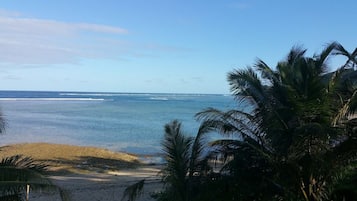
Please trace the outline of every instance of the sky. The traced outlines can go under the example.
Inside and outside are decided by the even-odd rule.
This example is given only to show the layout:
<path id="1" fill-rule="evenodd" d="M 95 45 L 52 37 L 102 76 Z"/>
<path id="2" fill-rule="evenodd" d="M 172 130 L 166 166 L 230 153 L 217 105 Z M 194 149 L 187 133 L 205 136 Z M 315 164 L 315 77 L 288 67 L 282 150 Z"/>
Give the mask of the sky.
<path id="1" fill-rule="evenodd" d="M 253 65 L 258 57 L 272 67 L 282 60 L 294 45 L 300 45 L 307 49 L 308 56 L 318 53 L 330 42 L 338 41 L 351 53 L 357 46 L 356 16 L 357 4 L 354 0 L 244 0 L 87 0 L 5 0 L 0 2 L 0 90 L 81 91 L 106 92 L 167 93 L 196 93 L 225 94 L 229 93 L 229 85 L 226 79 L 228 73 L 236 69 L 242 69 Z M 332 66 L 338 66 L 342 60 L 331 61 Z"/>

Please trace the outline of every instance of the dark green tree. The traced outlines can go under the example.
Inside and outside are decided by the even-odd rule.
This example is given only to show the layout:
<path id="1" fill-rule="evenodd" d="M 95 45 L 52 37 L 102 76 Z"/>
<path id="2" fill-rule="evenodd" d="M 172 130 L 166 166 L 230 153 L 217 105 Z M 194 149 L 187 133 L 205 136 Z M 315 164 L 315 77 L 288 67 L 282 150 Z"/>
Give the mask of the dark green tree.
<path id="1" fill-rule="evenodd" d="M 347 53 L 340 44 L 334 42 L 330 44 L 319 54 L 309 57 L 305 56 L 306 50 L 299 47 L 293 47 L 286 59 L 278 63 L 275 69 L 271 68 L 261 60 L 257 61 L 254 66 L 246 69 L 233 71 L 227 76 L 233 94 L 239 104 L 237 109 L 224 112 L 211 108 L 197 114 L 198 119 L 202 120 L 202 125 L 214 129 L 223 135 L 233 137 L 229 140 L 219 140 L 211 144 L 218 154 L 226 157 L 230 156 L 222 170 L 230 173 L 236 185 L 235 196 L 243 200 L 270 200 L 274 198 L 288 200 L 325 200 L 331 198 L 331 188 L 334 184 L 334 178 L 339 172 L 344 170 L 355 160 L 357 147 L 355 134 L 353 125 L 349 115 L 354 113 L 356 109 L 356 86 L 351 80 L 356 74 L 353 70 L 348 70 L 347 66 L 355 65 L 356 51 L 351 54 Z M 348 55 L 348 61 L 343 67 L 332 73 L 328 74 L 327 60 L 334 55 Z"/>
<path id="2" fill-rule="evenodd" d="M 311 57 L 305 56 L 306 50 L 300 47 L 293 47 L 285 59 L 277 64 L 274 70 L 261 60 L 257 60 L 254 66 L 234 71 L 228 74 L 228 80 L 233 94 L 238 104 L 237 108 L 226 111 L 209 108 L 197 114 L 196 118 L 202 122 L 195 139 L 183 135 L 179 121 L 174 121 L 166 125 L 163 146 L 164 153 L 167 163 L 163 172 L 166 188 L 158 200 L 239 200 L 243 201 L 260 200 L 303 200 L 307 201 L 338 200 L 353 200 L 356 196 L 356 187 L 357 131 L 357 122 L 354 115 L 357 107 L 357 74 L 355 70 L 357 50 L 350 54 L 339 44 L 335 42 L 328 45 L 322 52 Z M 332 73 L 328 73 L 327 59 L 338 55 L 347 56 L 347 61 L 343 66 Z M 222 134 L 222 139 L 206 143 L 205 136 L 212 131 Z M 219 167 L 219 172 L 213 171 L 213 167 Z"/>
<path id="3" fill-rule="evenodd" d="M 205 145 L 205 136 L 206 130 L 200 129 L 199 130 L 195 138 L 184 135 L 180 121 L 175 120 L 165 125 L 165 131 L 164 138 L 162 143 L 164 155 L 166 162 L 162 172 L 163 180 L 165 184 L 165 190 L 160 196 L 162 200 L 170 200 L 185 201 L 194 200 L 201 190 L 202 178 L 204 178 L 209 170 L 210 169 L 207 162 L 204 151 Z"/>

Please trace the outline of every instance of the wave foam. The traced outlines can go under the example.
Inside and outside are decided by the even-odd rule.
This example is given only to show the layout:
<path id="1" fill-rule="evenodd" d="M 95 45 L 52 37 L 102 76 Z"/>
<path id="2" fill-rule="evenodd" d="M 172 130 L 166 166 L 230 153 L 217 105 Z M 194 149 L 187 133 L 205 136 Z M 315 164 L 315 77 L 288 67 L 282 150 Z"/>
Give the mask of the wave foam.
<path id="1" fill-rule="evenodd" d="M 121 94 L 109 93 L 61 93 L 58 95 L 63 96 L 117 96 Z"/>
<path id="2" fill-rule="evenodd" d="M 0 101 L 104 101 L 107 99 L 87 98 L 0 98 Z"/>
<path id="3" fill-rule="evenodd" d="M 170 100 L 166 97 L 152 97 L 148 99 L 152 100 L 156 100 L 162 101 L 166 101 Z"/>

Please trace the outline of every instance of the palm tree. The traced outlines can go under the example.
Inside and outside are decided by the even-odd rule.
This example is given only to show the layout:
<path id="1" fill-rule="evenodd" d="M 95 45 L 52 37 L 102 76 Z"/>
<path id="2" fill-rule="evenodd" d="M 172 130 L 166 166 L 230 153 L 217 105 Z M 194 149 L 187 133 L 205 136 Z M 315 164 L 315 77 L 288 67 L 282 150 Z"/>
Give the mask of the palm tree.
<path id="1" fill-rule="evenodd" d="M 205 135 L 207 132 L 206 128 L 201 127 L 198 132 L 195 138 L 184 135 L 182 129 L 181 123 L 177 120 L 175 120 L 165 125 L 165 132 L 164 139 L 162 143 L 166 164 L 162 172 L 164 184 L 166 185 L 165 196 L 168 200 L 176 200 L 181 201 L 198 200 L 194 198 L 200 193 L 203 180 L 210 169 L 208 165 L 207 155 L 205 153 Z"/>
<path id="2" fill-rule="evenodd" d="M 163 143 L 164 151 L 167 162 L 163 172 L 166 189 L 159 198 L 163 200 L 214 200 L 218 197 L 222 200 L 301 200 L 312 201 L 325 200 L 332 198 L 348 200 L 355 191 L 345 188 L 344 183 L 350 186 L 356 186 L 356 178 L 357 138 L 356 125 L 349 115 L 355 112 L 357 105 L 357 85 L 355 81 L 356 73 L 345 67 L 349 65 L 355 65 L 355 53 L 347 54 L 340 44 L 335 42 L 330 44 L 319 54 L 309 57 L 305 56 L 306 50 L 300 47 L 293 47 L 284 61 L 278 63 L 275 70 L 261 60 L 257 61 L 254 66 L 241 70 L 236 70 L 228 74 L 228 79 L 232 92 L 240 107 L 227 111 L 221 111 L 213 108 L 209 108 L 197 114 L 196 118 L 202 122 L 195 139 L 182 135 L 181 125 L 177 120 L 165 125 L 165 134 Z M 344 66 L 333 73 L 327 74 L 326 60 L 333 55 L 349 55 L 348 60 Z M 222 158 L 223 165 L 218 174 L 208 167 L 208 160 Z M 207 133 L 217 131 L 226 138 L 206 144 L 204 139 Z"/>
<path id="3" fill-rule="evenodd" d="M 241 108 L 224 112 L 211 108 L 197 114 L 197 118 L 202 121 L 202 126 L 213 129 L 227 136 L 235 136 L 235 139 L 215 141 L 212 145 L 220 155 L 231 156 L 222 170 L 228 171 L 239 186 L 236 196 L 244 200 L 282 198 L 313 200 L 321 200 L 329 197 L 328 188 L 332 183 L 333 177 L 356 158 L 356 135 L 350 132 L 346 132 L 347 124 L 343 126 L 340 121 L 355 111 L 357 98 L 356 88 L 352 88 L 347 92 L 341 93 L 348 79 L 341 76 L 341 69 L 337 70 L 326 82 L 327 67 L 326 62 L 329 57 L 335 55 L 347 55 L 340 44 L 335 42 L 328 45 L 320 54 L 309 57 L 305 56 L 306 50 L 299 47 L 293 47 L 286 59 L 278 63 L 275 71 L 259 59 L 254 66 L 246 69 L 233 71 L 227 76 L 233 94 L 237 101 L 241 104 Z M 349 65 L 355 65 L 355 52 L 348 57 Z M 252 193 L 253 189 L 261 193 Z M 246 109 L 249 104 L 250 110 Z"/>
<path id="4" fill-rule="evenodd" d="M 192 144 L 192 138 L 184 136 L 181 129 L 181 124 L 177 121 L 173 121 L 172 123 L 165 125 L 165 131 L 164 140 L 162 144 L 165 155 L 166 164 L 163 170 L 163 179 L 167 187 L 166 191 L 169 195 L 171 200 L 185 201 L 188 200 L 188 182 L 186 177 L 190 163 L 190 148 Z"/>
<path id="5" fill-rule="evenodd" d="M 200 128 L 195 138 L 184 135 L 181 124 L 178 120 L 175 120 L 165 125 L 164 130 L 164 137 L 162 142 L 164 157 L 166 162 L 162 171 L 161 172 L 163 181 L 165 185 L 165 190 L 158 195 L 158 200 L 165 201 L 185 201 L 196 200 L 202 189 L 200 185 L 204 182 L 202 179 L 206 176 L 209 169 L 207 158 L 204 150 L 205 146 L 204 139 L 207 132 L 206 128 Z M 122 200 L 128 198 L 128 200 L 133 201 L 141 194 L 145 180 L 142 180 L 127 187 L 123 194 Z"/>

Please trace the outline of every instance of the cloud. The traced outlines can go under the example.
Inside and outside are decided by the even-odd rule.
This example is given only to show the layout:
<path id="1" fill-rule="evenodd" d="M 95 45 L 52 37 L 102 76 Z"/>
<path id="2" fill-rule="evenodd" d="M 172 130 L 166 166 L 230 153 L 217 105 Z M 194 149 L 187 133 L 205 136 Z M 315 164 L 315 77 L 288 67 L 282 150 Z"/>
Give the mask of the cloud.
<path id="1" fill-rule="evenodd" d="M 78 62 L 81 58 L 115 58 L 128 49 L 128 44 L 121 42 L 120 37 L 125 34 L 129 34 L 128 30 L 119 27 L 87 23 L 71 23 L 59 21 L 33 18 L 22 17 L 19 13 L 11 12 L 0 10 L 0 62 L 3 66 L 9 64 L 25 65 L 50 64 L 74 63 Z M 112 40 L 107 40 L 108 37 Z"/>
<path id="2" fill-rule="evenodd" d="M 117 27 L 85 23 L 69 23 L 51 20 L 47 20 L 31 18 L 8 17 L 0 16 L 1 30 L 6 31 L 14 31 L 17 33 L 24 33 L 28 34 L 41 33 L 49 33 L 57 35 L 64 34 L 72 34 L 79 31 L 89 31 L 107 33 L 121 34 L 129 32 L 127 30 Z"/>
<path id="3" fill-rule="evenodd" d="M 75 27 L 81 30 L 85 30 L 97 32 L 103 32 L 107 33 L 122 34 L 127 33 L 129 32 L 125 29 L 120 28 L 116 27 L 101 25 L 93 24 L 81 23 L 79 24 L 74 24 L 74 28 Z"/>
<path id="4" fill-rule="evenodd" d="M 0 9 L 0 16 L 9 16 L 16 17 L 21 16 L 21 13 L 17 12 L 11 11 Z"/>
<path id="5" fill-rule="evenodd" d="M 152 43 L 148 41 L 137 42 L 127 39 L 130 34 L 128 30 L 121 27 L 89 23 L 85 22 L 81 23 L 73 23 L 54 20 L 24 17 L 21 13 L 7 11 L 0 9 L 0 68 L 31 67 L 41 66 L 41 67 L 59 64 L 78 64 L 83 60 L 99 59 L 127 61 L 132 58 L 153 57 L 180 52 L 193 51 L 188 48 L 177 47 L 165 44 Z"/>
<path id="6" fill-rule="evenodd" d="M 3 80 L 16 80 L 14 81 L 19 80 L 21 79 L 21 78 L 15 75 L 4 75 L 0 78 Z"/>
<path id="7" fill-rule="evenodd" d="M 203 79 L 205 78 L 201 77 L 195 76 L 197 77 L 192 77 L 192 81 L 193 80 L 197 82 L 201 82 L 205 80 Z"/>

